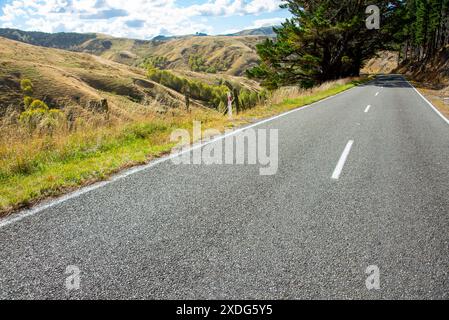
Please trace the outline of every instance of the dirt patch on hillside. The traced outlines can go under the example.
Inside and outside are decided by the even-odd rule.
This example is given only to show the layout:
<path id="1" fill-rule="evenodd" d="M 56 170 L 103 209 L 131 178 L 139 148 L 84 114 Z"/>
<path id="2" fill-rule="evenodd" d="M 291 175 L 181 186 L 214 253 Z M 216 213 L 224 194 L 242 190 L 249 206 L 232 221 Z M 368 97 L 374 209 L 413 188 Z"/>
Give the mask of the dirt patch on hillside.
<path id="1" fill-rule="evenodd" d="M 391 51 L 382 51 L 377 54 L 377 56 L 367 62 L 364 67 L 361 71 L 362 74 L 389 74 L 398 67 L 398 53 Z"/>

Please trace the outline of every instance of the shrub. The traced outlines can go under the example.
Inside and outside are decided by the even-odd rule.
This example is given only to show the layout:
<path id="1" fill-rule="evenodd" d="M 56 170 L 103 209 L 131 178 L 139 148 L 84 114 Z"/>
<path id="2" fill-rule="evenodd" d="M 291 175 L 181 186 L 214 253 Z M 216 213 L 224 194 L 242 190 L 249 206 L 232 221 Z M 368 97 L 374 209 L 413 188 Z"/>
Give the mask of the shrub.
<path id="1" fill-rule="evenodd" d="M 195 80 L 188 80 L 177 76 L 168 71 L 160 70 L 153 68 L 149 68 L 148 75 L 150 79 L 183 94 L 185 93 L 187 88 L 189 90 L 191 98 L 205 102 L 212 108 L 220 110 L 220 104 L 227 105 L 227 93 L 234 88 L 238 91 L 240 91 L 239 98 L 240 105 L 244 109 L 252 108 L 260 102 L 264 101 L 266 97 L 266 92 L 257 93 L 256 91 L 251 91 L 247 89 L 241 88 L 223 80 L 219 81 L 217 85 L 211 85 Z"/>
<path id="2" fill-rule="evenodd" d="M 212 66 L 210 67 L 205 71 L 208 73 L 214 74 L 218 72 L 217 71 L 216 67 Z"/>
<path id="3" fill-rule="evenodd" d="M 40 100 L 36 99 L 37 100 L 33 100 L 29 107 L 29 110 L 34 111 L 43 110 L 45 112 L 49 110 L 49 108 L 47 104 Z"/>
<path id="4" fill-rule="evenodd" d="M 30 108 L 21 114 L 19 118 L 20 123 L 28 128 L 29 132 L 31 133 L 39 129 L 40 132 L 52 135 L 57 127 L 59 126 L 64 117 L 62 112 L 58 110 L 54 109 L 49 110 L 47 106 L 47 109 L 43 108 L 38 108 L 34 109 Z"/>
<path id="5" fill-rule="evenodd" d="M 180 93 L 185 93 L 186 89 L 188 89 L 190 93 L 190 97 L 194 99 L 206 102 L 211 107 L 217 109 L 221 101 L 226 102 L 226 93 L 230 90 L 224 85 L 216 86 L 209 85 L 199 81 L 189 80 L 177 76 L 168 71 L 159 70 L 151 67 L 148 71 L 148 75 L 150 79 L 174 90 Z"/>
<path id="6" fill-rule="evenodd" d="M 218 72 L 219 71 L 224 71 L 227 69 L 224 63 L 217 62 L 212 65 L 207 63 L 205 59 L 202 57 L 198 55 L 191 55 L 188 62 L 189 66 L 192 71 L 199 72 L 204 72 L 214 74 Z"/>
<path id="7" fill-rule="evenodd" d="M 36 109 L 34 110 L 30 108 L 22 113 L 19 118 L 20 123 L 27 127 L 30 132 L 32 132 L 36 130 L 40 123 L 44 118 L 46 113 L 46 110 L 42 109 Z"/>
<path id="8" fill-rule="evenodd" d="M 150 68 L 165 69 L 169 66 L 169 62 L 170 63 L 166 57 L 160 56 L 151 56 L 146 58 L 145 58 L 144 62 L 141 65 L 142 67 L 147 69 Z"/>
<path id="9" fill-rule="evenodd" d="M 31 104 L 34 100 L 33 98 L 29 96 L 25 96 L 24 99 L 25 110 L 26 109 L 28 109 L 31 105 Z"/>
<path id="10" fill-rule="evenodd" d="M 31 80 L 27 79 L 22 79 L 20 84 L 21 88 L 21 89 L 26 96 L 31 96 L 33 93 L 33 86 Z"/>
<path id="11" fill-rule="evenodd" d="M 24 93 L 25 93 L 24 102 L 26 110 L 22 112 L 19 118 L 19 122 L 23 125 L 27 127 L 30 133 L 34 132 L 37 129 L 42 132 L 52 135 L 57 126 L 58 126 L 63 118 L 62 112 L 56 109 L 50 109 L 46 103 L 42 101 L 37 99 L 33 99 L 30 95 L 32 91 L 33 86 L 31 81 L 27 79 L 23 79 L 21 82 L 21 87 Z"/>
<path id="12" fill-rule="evenodd" d="M 189 58 L 189 63 L 188 63 L 191 70 L 197 72 L 204 72 L 209 68 L 206 66 L 206 62 L 205 59 L 198 55 L 191 55 Z"/>
<path id="13" fill-rule="evenodd" d="M 45 133 L 52 135 L 53 135 L 54 132 L 60 125 L 64 117 L 63 113 L 61 111 L 54 109 L 50 110 L 44 114 L 44 116 L 38 125 L 38 128 L 40 132 Z"/>

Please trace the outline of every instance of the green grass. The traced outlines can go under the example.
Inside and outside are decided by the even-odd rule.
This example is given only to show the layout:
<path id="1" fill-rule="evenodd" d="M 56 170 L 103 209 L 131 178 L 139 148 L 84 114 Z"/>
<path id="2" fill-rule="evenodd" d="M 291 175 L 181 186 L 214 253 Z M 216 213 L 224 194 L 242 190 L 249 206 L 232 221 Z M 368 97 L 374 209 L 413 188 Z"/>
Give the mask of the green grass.
<path id="1" fill-rule="evenodd" d="M 336 87 L 311 96 L 302 97 L 294 99 L 285 99 L 283 103 L 282 103 L 280 107 L 289 109 L 302 106 L 308 105 L 326 98 L 330 96 L 335 95 L 339 93 L 347 90 L 355 86 L 354 82 L 349 84 L 341 85 L 336 86 Z"/>
<path id="2" fill-rule="evenodd" d="M 315 94 L 310 96 L 301 97 L 294 99 L 285 99 L 279 107 L 282 109 L 286 108 L 289 109 L 303 106 L 311 104 L 326 98 L 337 94 L 352 88 L 358 85 L 363 83 L 365 81 L 353 81 L 347 84 L 337 85 L 329 89 Z"/>
<path id="3" fill-rule="evenodd" d="M 105 179 L 124 168 L 144 163 L 171 150 L 172 144 L 163 142 L 165 137 L 173 130 L 167 126 L 155 126 L 151 123 L 135 125 L 125 128 L 120 136 L 105 139 L 99 144 L 95 146 L 89 143 L 76 145 L 71 150 L 69 145 L 66 153 L 53 151 L 41 152 L 32 162 L 33 171 L 27 170 L 8 176 L 3 173 L 4 178 L 0 180 L 0 209 L 24 207 L 46 197 L 59 195 L 65 191 L 72 189 L 78 186 Z"/>
<path id="4" fill-rule="evenodd" d="M 115 144 L 108 146 L 105 151 L 101 150 L 94 153 L 86 154 L 61 162 L 51 162 L 44 166 L 39 170 L 29 175 L 16 175 L 6 180 L 1 181 L 0 192 L 1 190 L 0 203 L 0 208 L 19 207 L 33 203 L 37 200 L 52 196 L 56 196 L 67 190 L 86 184 L 104 179 L 124 168 L 135 165 L 145 163 L 149 158 L 156 157 L 170 150 L 172 146 L 168 144 L 151 146 L 151 142 L 141 138 L 137 138 L 133 140 L 129 139 L 126 144 L 121 145 Z"/>
<path id="5" fill-rule="evenodd" d="M 84 185 L 103 180 L 125 168 L 146 163 L 150 160 L 168 153 L 174 145 L 170 142 L 169 138 L 174 129 L 180 128 L 191 129 L 193 119 L 202 121 L 204 129 L 213 127 L 222 130 L 227 127 L 240 125 L 313 103 L 356 86 L 360 82 L 352 82 L 344 85 L 336 85 L 326 90 L 293 99 L 286 99 L 281 103 L 271 106 L 259 106 L 240 114 L 232 121 L 218 114 L 198 111 L 195 115 L 173 120 L 161 120 L 131 124 L 118 128 L 103 129 L 87 134 L 76 135 L 60 138 L 59 144 L 49 138 L 45 141 L 39 140 L 41 149 L 34 151 L 33 156 L 14 154 L 16 163 L 12 164 L 1 158 L 2 153 L 0 152 L 0 162 L 10 165 L 0 167 L 0 215 L 10 213 L 16 210 L 33 204 L 46 198 L 57 196 Z M 24 142 L 25 147 L 33 149 Z"/>
<path id="6" fill-rule="evenodd" d="M 326 90 L 321 91 L 317 93 L 310 95 L 303 96 L 291 99 L 285 99 L 280 103 L 274 104 L 269 108 L 261 107 L 257 107 L 246 112 L 245 113 L 246 116 L 258 118 L 265 117 L 288 111 L 294 109 L 303 107 L 319 101 L 328 97 L 338 94 L 370 80 L 371 79 L 367 79 L 359 80 L 352 81 L 346 84 L 337 84 Z"/>

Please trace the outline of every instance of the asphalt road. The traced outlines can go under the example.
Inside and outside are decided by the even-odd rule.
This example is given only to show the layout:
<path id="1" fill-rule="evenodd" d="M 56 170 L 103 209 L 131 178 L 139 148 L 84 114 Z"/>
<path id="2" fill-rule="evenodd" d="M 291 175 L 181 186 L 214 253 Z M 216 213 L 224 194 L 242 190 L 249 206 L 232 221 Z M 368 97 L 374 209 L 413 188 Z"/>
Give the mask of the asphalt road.
<path id="1" fill-rule="evenodd" d="M 38 210 L 33 214 L 2 222 L 0 229 L 0 299 L 165 299 L 449 299 L 449 125 L 399 76 L 386 76 L 310 107 L 261 124 L 253 129 L 279 129 L 279 169 L 275 176 L 260 176 L 258 165 L 175 165 L 169 160 Z M 380 290 L 367 290 L 365 269 L 373 265 L 380 269 Z M 80 290 L 67 290 L 67 266 L 76 266 L 80 272 Z"/>

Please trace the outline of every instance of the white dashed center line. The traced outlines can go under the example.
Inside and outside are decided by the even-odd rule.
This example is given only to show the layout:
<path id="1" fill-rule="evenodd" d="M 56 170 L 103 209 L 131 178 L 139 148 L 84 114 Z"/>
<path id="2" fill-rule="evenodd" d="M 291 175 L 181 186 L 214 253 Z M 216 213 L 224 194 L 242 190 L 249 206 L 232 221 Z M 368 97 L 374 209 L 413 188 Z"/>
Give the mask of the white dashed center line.
<path id="1" fill-rule="evenodd" d="M 332 176 L 332 179 L 337 180 L 339 179 L 343 169 L 351 150 L 354 143 L 353 139 L 352 141 L 351 139 L 346 146 L 345 150 L 344 150 L 338 163 L 336 167 Z"/>
<path id="2" fill-rule="evenodd" d="M 368 113 L 371 107 L 371 105 L 368 105 L 365 110 L 365 111 L 363 112 Z"/>

